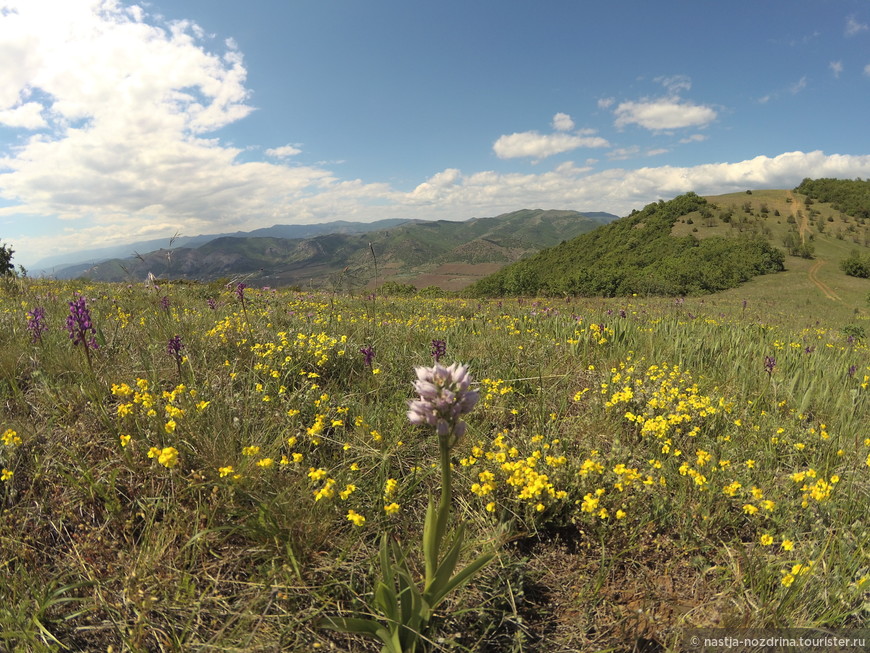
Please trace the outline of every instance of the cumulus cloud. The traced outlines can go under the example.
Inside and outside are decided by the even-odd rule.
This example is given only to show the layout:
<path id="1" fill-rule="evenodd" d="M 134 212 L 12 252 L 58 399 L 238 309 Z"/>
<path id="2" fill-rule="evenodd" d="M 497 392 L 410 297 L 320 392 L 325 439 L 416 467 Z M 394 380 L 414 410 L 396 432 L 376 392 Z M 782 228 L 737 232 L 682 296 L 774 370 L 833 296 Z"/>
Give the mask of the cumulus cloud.
<path id="1" fill-rule="evenodd" d="M 4 110 L 0 110 L 0 124 L 14 128 L 23 128 L 31 130 L 39 129 L 47 126 L 47 123 L 42 115 L 44 109 L 43 105 L 37 102 L 26 102 Z"/>
<path id="2" fill-rule="evenodd" d="M 299 154 L 303 151 L 296 146 L 289 144 L 281 147 L 266 149 L 265 152 L 266 155 L 277 158 L 288 158 Z"/>
<path id="3" fill-rule="evenodd" d="M 683 75 L 657 77 L 653 80 L 663 86 L 668 92 L 667 97 L 653 98 L 644 98 L 638 101 L 627 101 L 619 103 L 613 111 L 615 118 L 615 126 L 620 129 L 630 125 L 636 125 L 652 131 L 660 131 L 678 129 L 689 127 L 703 128 L 712 122 L 717 118 L 717 113 L 712 107 L 696 104 L 681 97 L 681 93 L 690 90 L 692 86 L 690 77 Z"/>
<path id="4" fill-rule="evenodd" d="M 716 163 L 687 167 L 665 166 L 630 169 L 616 168 L 590 174 L 587 169 L 564 163 L 550 171 L 534 174 L 482 172 L 465 175 L 456 170 L 449 170 L 450 185 L 439 185 L 436 193 L 430 186 L 423 196 L 416 190 L 397 199 L 405 208 L 405 215 L 414 215 L 413 206 L 426 202 L 426 217 L 454 217 L 494 215 L 520 207 L 543 206 L 608 211 L 622 215 L 658 199 L 668 199 L 688 191 L 709 195 L 720 194 L 754 188 L 792 188 L 806 177 L 816 178 L 825 177 L 853 178 L 870 176 L 870 155 L 828 155 L 820 151 L 785 153 L 775 157 L 762 156 L 734 163 Z M 427 206 L 434 199 L 438 200 L 437 207 Z"/>
<path id="5" fill-rule="evenodd" d="M 633 124 L 637 125 L 649 130 L 658 131 L 691 127 L 703 127 L 714 121 L 718 113 L 710 107 L 699 105 L 676 98 L 665 98 L 635 102 L 630 101 L 621 103 L 617 106 L 614 112 L 616 117 L 615 125 L 620 128 Z"/>
<path id="6" fill-rule="evenodd" d="M 0 152 L 0 199 L 5 200 L 0 216 L 34 216 L 34 220 L 57 218 L 74 222 L 76 228 L 53 246 L 68 249 L 149 235 L 171 223 L 182 233 L 209 233 L 243 225 L 254 216 L 273 223 L 286 218 L 290 204 L 297 203 L 292 217 L 316 216 L 318 207 L 306 200 L 327 188 L 337 201 L 371 193 L 390 196 L 383 186 L 340 182 L 324 168 L 239 161 L 242 149 L 225 146 L 209 133 L 251 114 L 244 61 L 232 40 L 217 44 L 218 52 L 208 51 L 209 40 L 198 26 L 188 21 L 162 22 L 137 7 L 125 7 L 114 0 L 4 0 L 0 14 L 0 124 L 20 130 L 19 139 Z M 298 153 L 296 145 L 270 149 L 270 155 L 282 158 Z"/>
<path id="7" fill-rule="evenodd" d="M 570 115 L 561 112 L 554 115 L 552 122 L 553 129 L 557 131 L 569 131 L 574 128 L 575 124 Z"/>
<path id="8" fill-rule="evenodd" d="M 609 146 L 608 140 L 600 137 L 588 135 L 574 135 L 561 132 L 550 134 L 541 134 L 536 131 L 529 131 L 500 136 L 493 146 L 493 150 L 498 157 L 504 159 L 527 157 L 542 159 L 550 156 L 584 147 L 595 148 Z"/>
<path id="9" fill-rule="evenodd" d="M 691 190 L 700 194 L 713 195 L 755 188 L 792 188 L 806 177 L 870 178 L 870 155 L 830 155 L 816 151 L 785 153 L 775 157 L 761 156 L 733 163 L 714 163 L 689 167 L 661 166 L 635 169 L 615 168 L 594 172 L 589 166 L 581 167 L 571 162 L 562 162 L 551 170 L 530 174 L 484 171 L 465 173 L 458 169 L 449 168 L 435 174 L 411 191 L 400 192 L 385 184 L 364 184 L 359 181 L 332 181 L 317 192 L 297 196 L 292 194 L 260 210 L 258 221 L 247 228 L 265 224 L 329 221 L 339 215 L 348 220 L 369 221 L 382 218 L 461 219 L 496 215 L 523 207 L 547 207 L 586 210 L 601 210 L 624 215 L 653 201 L 670 198 Z M 58 237 L 15 240 L 18 253 L 51 247 L 54 251 L 128 242 L 138 237 L 155 237 L 161 234 L 146 228 L 135 215 L 105 211 L 93 226 L 65 233 Z M 183 233 L 212 233 L 208 219 L 186 223 L 195 230 Z M 147 225 L 177 225 L 165 231 L 170 234 L 178 229 L 176 220 L 154 220 Z M 218 199 L 232 201 L 235 191 L 228 189 L 228 194 Z M 109 239 L 106 231 L 128 230 Z M 261 173 L 277 167 L 262 164 Z M 0 208 L 0 221 L 7 210 Z M 270 182 L 279 186 L 283 180 L 274 180 Z"/>
<path id="10" fill-rule="evenodd" d="M 833 74 L 835 78 L 839 78 L 843 71 L 843 65 L 842 61 L 833 61 L 829 63 L 829 67 Z"/>
<path id="11" fill-rule="evenodd" d="M 845 36 L 850 37 L 854 36 L 864 31 L 867 31 L 870 27 L 868 24 L 858 22 L 853 16 L 847 17 L 847 19 L 844 31 Z"/>

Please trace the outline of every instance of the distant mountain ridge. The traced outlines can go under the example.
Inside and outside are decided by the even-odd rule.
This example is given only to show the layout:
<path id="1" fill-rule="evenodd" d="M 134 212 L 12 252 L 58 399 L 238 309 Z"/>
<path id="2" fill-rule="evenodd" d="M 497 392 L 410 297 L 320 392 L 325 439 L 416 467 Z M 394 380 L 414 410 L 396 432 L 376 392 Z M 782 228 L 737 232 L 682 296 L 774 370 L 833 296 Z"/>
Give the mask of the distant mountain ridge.
<path id="1" fill-rule="evenodd" d="M 588 214 L 565 210 L 524 209 L 492 218 L 473 218 L 463 222 L 445 221 L 381 221 L 367 225 L 370 229 L 363 233 L 335 231 L 335 224 L 358 226 L 358 223 L 330 223 L 331 232 L 302 238 L 289 238 L 276 235 L 290 233 L 291 226 L 278 226 L 247 233 L 242 236 L 222 235 L 190 247 L 190 240 L 175 248 L 164 248 L 123 258 L 115 258 L 98 263 L 70 266 L 54 273 L 61 278 L 84 277 L 101 281 L 136 281 L 144 279 L 149 272 L 159 277 L 211 280 L 226 277 L 244 277 L 251 282 L 274 286 L 287 285 L 322 287 L 339 283 L 359 287 L 388 280 L 412 283 L 422 278 L 449 289 L 459 289 L 507 264 L 616 219 L 612 214 L 600 212 Z"/>
<path id="2" fill-rule="evenodd" d="M 153 239 L 120 245 L 72 252 L 43 258 L 30 266 L 35 274 L 57 274 L 65 267 L 76 267 L 82 269 L 113 258 L 127 258 L 137 253 L 150 252 L 167 246 L 172 239 L 174 247 L 197 247 L 212 240 L 223 237 L 268 237 L 291 238 L 309 238 L 319 235 L 333 233 L 359 233 L 377 229 L 385 229 L 412 221 L 399 218 L 381 220 L 369 223 L 350 222 L 341 220 L 324 223 L 297 225 L 276 225 L 251 231 L 191 236 L 179 236 L 173 239 L 165 238 Z"/>

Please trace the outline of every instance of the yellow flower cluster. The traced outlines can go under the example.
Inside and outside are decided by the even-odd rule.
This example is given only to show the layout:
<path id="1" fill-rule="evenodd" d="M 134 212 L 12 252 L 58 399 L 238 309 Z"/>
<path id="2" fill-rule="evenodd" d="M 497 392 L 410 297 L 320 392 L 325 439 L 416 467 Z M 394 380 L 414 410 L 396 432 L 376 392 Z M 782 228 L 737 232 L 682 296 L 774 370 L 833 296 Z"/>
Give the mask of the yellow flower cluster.
<path id="1" fill-rule="evenodd" d="M 484 378 L 480 380 L 481 388 L 481 406 L 489 407 L 494 404 L 496 398 L 512 393 L 515 389 L 506 383 L 503 379 L 496 379 Z"/>
<path id="2" fill-rule="evenodd" d="M 806 564 L 799 563 L 794 565 L 788 570 L 782 570 L 783 577 L 781 580 L 781 584 L 786 587 L 790 587 L 798 577 L 809 574 L 815 564 L 811 561 Z"/>
<path id="3" fill-rule="evenodd" d="M 113 384 L 110 393 L 119 400 L 115 411 L 124 432 L 119 435 L 119 442 L 122 448 L 129 447 L 135 435 L 144 442 L 152 441 L 160 431 L 168 435 L 176 434 L 182 422 L 204 411 L 210 402 L 197 400 L 198 392 L 182 383 L 177 384 L 170 390 L 157 391 L 152 389 L 151 384 L 147 379 L 137 378 L 132 385 L 127 383 Z M 161 447 L 151 446 L 146 454 L 150 458 L 156 458 L 161 465 L 168 468 L 176 466 L 178 462 L 178 450 L 171 446 Z"/>
<path id="4" fill-rule="evenodd" d="M 17 432 L 11 429 L 6 429 L 0 438 L 5 446 L 11 447 L 20 445 L 22 441 Z"/>
<path id="5" fill-rule="evenodd" d="M 568 480 L 567 458 L 560 450 L 560 440 L 556 438 L 548 441 L 542 435 L 536 435 L 526 440 L 519 434 L 515 436 L 507 429 L 497 433 L 489 443 L 481 441 L 471 448 L 470 455 L 460 459 L 460 465 L 476 473 L 475 480 L 468 488 L 477 497 L 495 497 L 529 507 L 536 512 L 544 512 L 549 506 L 566 499 L 569 493 L 557 484 Z M 485 509 L 492 513 L 496 507 L 488 502 Z M 516 440 L 516 444 L 510 444 L 509 439 Z M 526 451 L 522 454 L 518 445 Z"/>
<path id="6" fill-rule="evenodd" d="M 612 369 L 609 382 L 602 384 L 602 394 L 611 394 L 604 407 L 611 409 L 623 406 L 626 410 L 623 418 L 640 426 L 640 435 L 658 438 L 664 443 L 662 453 L 678 456 L 679 448 L 673 448 L 672 438 L 682 443 L 688 438 L 697 436 L 705 420 L 728 407 L 722 399 L 716 400 L 709 396 L 701 394 L 690 373 L 675 365 L 652 365 L 642 372 L 638 372 L 630 358 Z"/>
<path id="7" fill-rule="evenodd" d="M 830 497 L 835 485 L 840 481 L 840 477 L 834 473 L 828 481 L 823 478 L 817 478 L 817 474 L 815 470 L 811 468 L 804 471 L 793 473 L 790 478 L 796 483 L 802 483 L 808 479 L 816 479 L 815 482 L 811 482 L 804 483 L 800 489 L 802 493 L 801 504 L 804 508 L 808 507 L 810 498 L 819 503 L 827 501 Z"/>
<path id="8" fill-rule="evenodd" d="M 168 468 L 175 467 L 178 463 L 179 451 L 172 446 L 161 448 L 151 447 L 147 454 L 148 458 L 157 458 L 158 463 Z"/>

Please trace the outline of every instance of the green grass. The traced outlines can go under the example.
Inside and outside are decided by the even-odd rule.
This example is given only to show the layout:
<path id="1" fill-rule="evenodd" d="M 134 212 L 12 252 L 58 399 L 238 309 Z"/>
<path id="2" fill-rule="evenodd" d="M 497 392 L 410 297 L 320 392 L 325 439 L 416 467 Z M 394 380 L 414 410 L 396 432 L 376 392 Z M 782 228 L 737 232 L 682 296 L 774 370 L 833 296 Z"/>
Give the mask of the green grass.
<path id="1" fill-rule="evenodd" d="M 0 649 L 14 651 L 96 650 L 169 651 L 379 650 L 373 643 L 315 628 L 320 616 L 368 616 L 372 606 L 380 534 L 388 532 L 412 552 L 411 569 L 423 573 L 418 551 L 426 503 L 439 484 L 437 441 L 405 418 L 415 365 L 431 365 L 431 340 L 447 342 L 447 362 L 468 362 L 482 394 L 465 438 L 454 451 L 454 518 L 469 529 L 463 561 L 495 547 L 497 558 L 438 610 L 426 638 L 441 651 L 627 650 L 644 637 L 675 651 L 686 629 L 700 627 L 860 627 L 868 618 L 870 544 L 865 514 L 870 491 L 870 356 L 863 339 L 849 341 L 844 329 L 866 327 L 867 281 L 845 277 L 831 262 L 816 273 L 841 299 L 829 300 L 808 277 L 813 261 L 788 258 L 788 272 L 764 276 L 725 293 L 688 299 L 491 300 L 361 297 L 247 289 L 243 306 L 234 292 L 194 284 L 160 289 L 18 280 L 0 295 L 0 468 L 7 471 L 0 490 L 0 618 Z M 63 325 L 75 290 L 87 296 L 99 343 L 90 368 L 81 347 L 74 348 Z M 49 330 L 32 343 L 25 314 L 41 305 Z M 166 343 L 177 334 L 184 344 L 180 373 Z M 371 369 L 358 351 L 366 345 L 376 351 Z M 366 518 L 361 527 L 347 519 L 350 509 Z M 395 491 L 385 496 L 388 478 L 398 481 Z"/>

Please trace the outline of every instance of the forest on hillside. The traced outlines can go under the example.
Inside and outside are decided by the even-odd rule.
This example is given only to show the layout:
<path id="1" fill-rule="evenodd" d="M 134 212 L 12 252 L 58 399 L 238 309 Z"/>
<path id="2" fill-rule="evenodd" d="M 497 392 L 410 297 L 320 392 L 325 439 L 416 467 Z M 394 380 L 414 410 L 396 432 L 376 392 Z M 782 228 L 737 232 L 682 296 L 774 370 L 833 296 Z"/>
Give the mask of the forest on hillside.
<path id="1" fill-rule="evenodd" d="M 870 180 L 852 180 L 828 178 L 812 179 L 806 178 L 794 190 L 819 202 L 830 203 L 834 209 L 855 217 L 865 219 L 870 219 Z"/>

